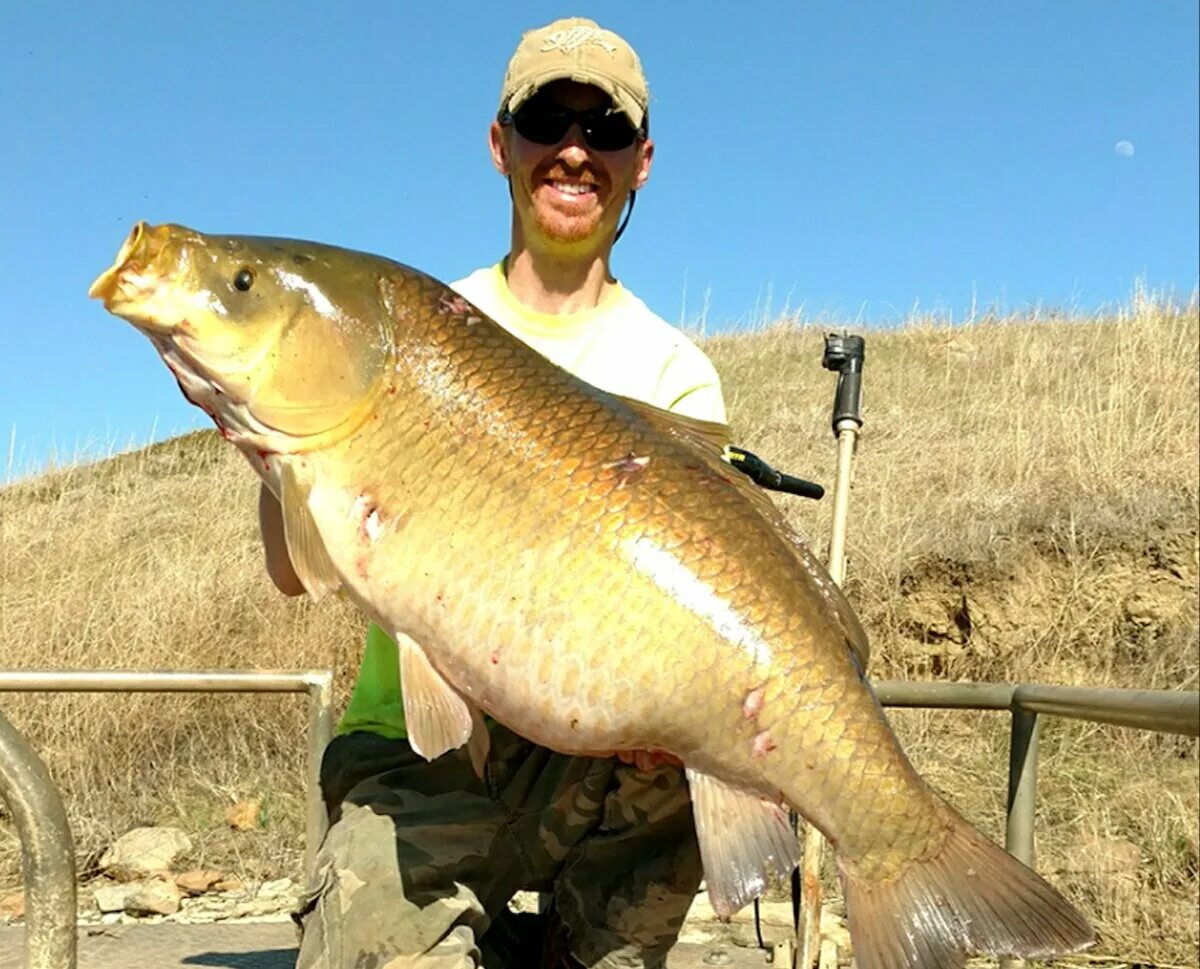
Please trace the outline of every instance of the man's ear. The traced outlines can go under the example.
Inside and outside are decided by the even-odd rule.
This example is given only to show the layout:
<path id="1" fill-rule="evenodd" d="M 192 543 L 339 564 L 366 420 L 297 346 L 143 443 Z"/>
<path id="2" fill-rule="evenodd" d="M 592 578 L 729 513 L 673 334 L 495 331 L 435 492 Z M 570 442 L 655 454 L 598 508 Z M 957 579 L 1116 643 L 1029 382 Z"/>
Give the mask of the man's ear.
<path id="1" fill-rule="evenodd" d="M 647 137 L 640 145 L 637 163 L 632 186 L 633 190 L 639 190 L 645 185 L 649 178 L 654 152 L 654 141 Z"/>
<path id="2" fill-rule="evenodd" d="M 508 148 L 503 128 L 498 121 L 493 120 L 489 128 L 488 142 L 493 164 L 499 173 L 507 177 L 509 173 Z"/>

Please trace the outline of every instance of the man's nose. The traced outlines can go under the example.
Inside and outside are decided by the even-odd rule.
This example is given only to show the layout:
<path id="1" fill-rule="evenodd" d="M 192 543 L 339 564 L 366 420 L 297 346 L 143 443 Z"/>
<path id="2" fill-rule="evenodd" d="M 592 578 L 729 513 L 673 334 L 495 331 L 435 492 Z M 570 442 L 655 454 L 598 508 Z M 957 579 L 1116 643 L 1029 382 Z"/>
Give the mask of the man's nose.
<path id="1" fill-rule="evenodd" d="M 559 153 L 565 160 L 581 162 L 587 159 L 588 151 L 581 127 L 578 123 L 573 123 L 563 137 L 559 144 Z"/>

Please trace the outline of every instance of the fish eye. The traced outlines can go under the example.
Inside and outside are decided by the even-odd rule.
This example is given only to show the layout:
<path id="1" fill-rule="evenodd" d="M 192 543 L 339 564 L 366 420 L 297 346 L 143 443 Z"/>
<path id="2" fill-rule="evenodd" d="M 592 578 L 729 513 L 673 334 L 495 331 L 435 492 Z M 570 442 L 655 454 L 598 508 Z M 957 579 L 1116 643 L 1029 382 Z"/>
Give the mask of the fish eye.
<path id="1" fill-rule="evenodd" d="M 248 267 L 242 267 L 233 278 L 233 284 L 236 289 L 243 292 L 250 290 L 253 285 L 255 278 L 253 270 Z"/>

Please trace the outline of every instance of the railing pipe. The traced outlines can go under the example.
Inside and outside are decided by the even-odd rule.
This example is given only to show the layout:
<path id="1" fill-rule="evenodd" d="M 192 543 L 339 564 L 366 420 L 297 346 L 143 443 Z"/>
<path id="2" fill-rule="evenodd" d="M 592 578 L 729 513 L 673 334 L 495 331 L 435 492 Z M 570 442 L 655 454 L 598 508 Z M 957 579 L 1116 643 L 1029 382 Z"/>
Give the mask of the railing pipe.
<path id="1" fill-rule="evenodd" d="M 14 821 L 22 854 L 22 871 L 26 902 L 25 965 L 28 969 L 74 969 L 76 962 L 76 884 L 73 841 L 62 801 L 44 763 L 16 728 L 0 713 L 0 802 L 6 805 Z"/>
<path id="2" fill-rule="evenodd" d="M 1006 710 L 1011 708 L 1014 688 L 1009 684 L 950 683 L 894 681 L 882 681 L 873 684 L 875 695 L 884 707 L 962 709 Z"/>
<path id="3" fill-rule="evenodd" d="M 110 670 L 106 671 L 0 671 L 0 692 L 167 692 L 190 693 L 305 693 L 309 696 L 306 765 L 306 832 L 305 863 L 306 873 L 313 869 L 316 854 L 327 827 L 327 817 L 319 786 L 320 759 L 332 735 L 332 673 L 323 670 L 291 671 L 143 671 Z"/>
<path id="4" fill-rule="evenodd" d="M 954 709 L 1022 710 L 1139 729 L 1200 736 L 1200 691 L 1140 690 L 1043 685 L 1029 685 L 882 681 L 872 685 L 882 706 Z"/>
<path id="5" fill-rule="evenodd" d="M 118 670 L 90 671 L 36 671 L 0 671 L 0 691 L 35 692 L 91 692 L 276 693 L 291 693 L 306 692 L 318 681 L 332 678 L 328 671 L 140 671 Z"/>
<path id="6" fill-rule="evenodd" d="M 1140 729 L 1200 736 L 1200 692 L 1116 689 L 1028 685 L 1014 687 L 1013 705 L 1028 711 Z"/>

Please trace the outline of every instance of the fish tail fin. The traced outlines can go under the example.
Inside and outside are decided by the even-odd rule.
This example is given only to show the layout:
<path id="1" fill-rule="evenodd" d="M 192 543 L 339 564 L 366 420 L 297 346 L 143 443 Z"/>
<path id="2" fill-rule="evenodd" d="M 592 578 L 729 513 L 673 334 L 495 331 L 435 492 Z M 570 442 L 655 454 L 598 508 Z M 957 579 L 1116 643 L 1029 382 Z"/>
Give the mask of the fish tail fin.
<path id="1" fill-rule="evenodd" d="M 859 969 L 961 969 L 970 953 L 1034 958 L 1062 955 L 1088 947 L 1095 942 L 1095 932 L 1081 914 L 1047 881 L 986 838 L 946 804 L 937 805 L 949 824 L 949 834 L 936 855 L 911 862 L 899 875 L 882 882 L 855 875 L 852 862 L 843 863 L 841 869 L 853 948 Z"/>

